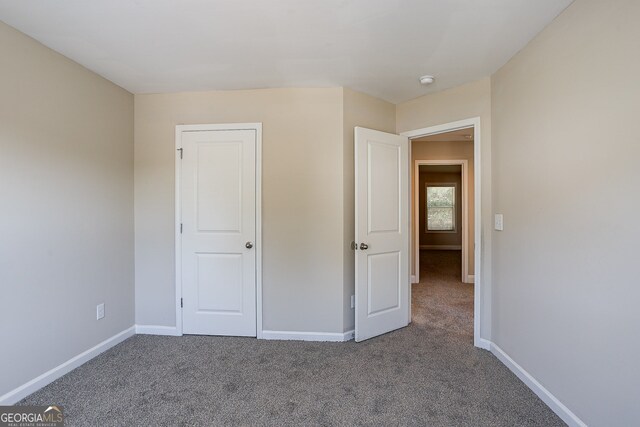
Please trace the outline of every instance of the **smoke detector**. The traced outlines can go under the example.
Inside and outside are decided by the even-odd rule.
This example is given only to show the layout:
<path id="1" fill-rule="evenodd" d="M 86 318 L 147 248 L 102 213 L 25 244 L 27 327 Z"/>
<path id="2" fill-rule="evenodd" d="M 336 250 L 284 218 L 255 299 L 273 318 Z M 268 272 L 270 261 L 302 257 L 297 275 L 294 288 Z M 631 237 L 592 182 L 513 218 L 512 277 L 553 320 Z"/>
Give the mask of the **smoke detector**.
<path id="1" fill-rule="evenodd" d="M 431 84 L 435 81 L 435 77 L 431 75 L 425 75 L 421 77 L 420 76 L 419 80 L 421 84 L 426 86 Z"/>

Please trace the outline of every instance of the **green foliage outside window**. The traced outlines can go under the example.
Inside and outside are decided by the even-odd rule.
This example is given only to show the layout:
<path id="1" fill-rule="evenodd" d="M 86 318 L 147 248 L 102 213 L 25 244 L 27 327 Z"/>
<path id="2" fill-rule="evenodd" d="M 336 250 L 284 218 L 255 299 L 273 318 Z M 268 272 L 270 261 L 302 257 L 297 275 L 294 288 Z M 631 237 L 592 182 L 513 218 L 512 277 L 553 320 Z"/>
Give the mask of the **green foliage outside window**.
<path id="1" fill-rule="evenodd" d="M 427 214 L 426 223 L 426 227 L 428 231 L 455 231 L 455 186 L 428 186 L 426 188 L 426 210 Z"/>

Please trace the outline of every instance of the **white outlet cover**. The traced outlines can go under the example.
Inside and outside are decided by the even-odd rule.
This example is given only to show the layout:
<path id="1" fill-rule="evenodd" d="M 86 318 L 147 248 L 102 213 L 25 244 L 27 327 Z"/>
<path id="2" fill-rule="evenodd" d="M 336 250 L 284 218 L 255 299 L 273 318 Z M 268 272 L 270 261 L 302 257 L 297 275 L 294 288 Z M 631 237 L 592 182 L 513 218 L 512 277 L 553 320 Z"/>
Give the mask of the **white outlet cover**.
<path id="1" fill-rule="evenodd" d="M 494 229 L 498 231 L 503 231 L 504 227 L 504 225 L 503 214 L 495 214 L 494 221 Z"/>
<path id="2" fill-rule="evenodd" d="M 103 319 L 105 314 L 104 303 L 102 303 L 98 305 L 97 304 L 96 311 L 97 320 Z"/>

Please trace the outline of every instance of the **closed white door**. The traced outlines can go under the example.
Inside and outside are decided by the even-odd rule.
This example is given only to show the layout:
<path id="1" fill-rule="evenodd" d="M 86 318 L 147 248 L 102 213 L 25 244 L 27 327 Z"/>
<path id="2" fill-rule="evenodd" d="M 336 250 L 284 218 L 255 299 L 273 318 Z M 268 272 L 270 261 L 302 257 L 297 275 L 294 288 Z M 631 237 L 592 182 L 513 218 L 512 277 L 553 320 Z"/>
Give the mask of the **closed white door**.
<path id="1" fill-rule="evenodd" d="M 409 199 L 409 177 L 408 138 L 358 127 L 355 130 L 355 240 L 357 247 L 355 254 L 356 275 L 355 340 L 361 341 L 408 325 L 409 321 Z"/>
<path id="2" fill-rule="evenodd" d="M 255 130 L 209 130 L 205 131 L 182 131 L 182 153 L 180 182 L 182 232 L 181 236 L 182 304 L 183 333 L 190 334 L 248 336 L 256 336 L 256 189 L 256 156 L 257 136 Z"/>

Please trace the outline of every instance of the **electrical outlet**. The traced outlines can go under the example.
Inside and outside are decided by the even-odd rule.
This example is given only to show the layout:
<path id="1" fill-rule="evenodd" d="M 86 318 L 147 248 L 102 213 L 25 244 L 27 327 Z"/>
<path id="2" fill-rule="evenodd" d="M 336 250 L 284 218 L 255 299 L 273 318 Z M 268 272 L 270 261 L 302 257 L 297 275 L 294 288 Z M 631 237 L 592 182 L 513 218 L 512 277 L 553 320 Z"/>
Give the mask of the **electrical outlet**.
<path id="1" fill-rule="evenodd" d="M 354 309 L 355 307 L 355 295 L 351 295 L 351 308 Z"/>
<path id="2" fill-rule="evenodd" d="M 105 307 L 104 303 L 102 303 L 97 305 L 96 310 L 97 320 L 104 318 L 105 314 Z"/>
<path id="3" fill-rule="evenodd" d="M 495 214 L 494 221 L 494 229 L 498 231 L 503 231 L 504 227 L 503 214 Z"/>

